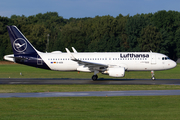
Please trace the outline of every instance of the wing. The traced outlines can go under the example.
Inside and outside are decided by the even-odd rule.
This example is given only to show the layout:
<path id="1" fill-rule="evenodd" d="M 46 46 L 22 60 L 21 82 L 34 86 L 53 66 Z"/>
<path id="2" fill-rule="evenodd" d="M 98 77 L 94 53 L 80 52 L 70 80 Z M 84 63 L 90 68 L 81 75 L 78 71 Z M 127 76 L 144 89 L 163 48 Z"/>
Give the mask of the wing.
<path id="1" fill-rule="evenodd" d="M 80 60 L 75 58 L 67 48 L 65 48 L 71 59 L 72 60 L 76 62 L 80 65 L 84 65 L 84 67 L 87 67 L 91 70 L 98 70 L 99 72 L 100 69 L 104 69 L 108 67 L 108 65 L 97 63 L 85 61 Z"/>

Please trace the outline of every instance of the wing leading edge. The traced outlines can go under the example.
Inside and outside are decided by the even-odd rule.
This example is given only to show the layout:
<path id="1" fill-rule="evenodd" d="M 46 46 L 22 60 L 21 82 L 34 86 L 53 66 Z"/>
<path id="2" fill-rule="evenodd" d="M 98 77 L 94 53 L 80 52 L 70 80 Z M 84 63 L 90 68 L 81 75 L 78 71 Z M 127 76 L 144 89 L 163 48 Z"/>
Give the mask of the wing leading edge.
<path id="1" fill-rule="evenodd" d="M 88 67 L 90 70 L 95 71 L 93 70 L 98 70 L 98 72 L 100 68 L 104 68 L 102 69 L 107 68 L 108 68 L 108 65 L 97 63 L 85 61 L 80 60 L 74 57 L 71 53 L 67 48 L 65 48 L 67 52 L 71 59 L 72 60 L 76 62 L 80 65 L 84 65 L 84 67 Z"/>

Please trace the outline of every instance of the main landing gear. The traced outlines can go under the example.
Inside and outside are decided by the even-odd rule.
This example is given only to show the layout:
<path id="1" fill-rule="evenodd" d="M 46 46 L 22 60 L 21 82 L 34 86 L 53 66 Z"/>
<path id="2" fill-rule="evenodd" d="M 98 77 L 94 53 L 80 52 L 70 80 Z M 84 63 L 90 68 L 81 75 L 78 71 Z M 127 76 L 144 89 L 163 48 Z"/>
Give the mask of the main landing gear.
<path id="1" fill-rule="evenodd" d="M 151 78 L 154 82 L 155 79 L 154 74 L 155 76 L 154 71 L 151 71 L 151 75 L 152 77 Z"/>
<path id="2" fill-rule="evenodd" d="M 94 81 L 98 79 L 98 77 L 97 73 L 98 73 L 100 72 L 95 70 L 94 73 L 93 77 L 92 75 L 92 80 Z"/>
<path id="3" fill-rule="evenodd" d="M 93 82 L 94 81 L 98 79 L 98 76 L 97 75 L 93 75 L 92 78 Z"/>

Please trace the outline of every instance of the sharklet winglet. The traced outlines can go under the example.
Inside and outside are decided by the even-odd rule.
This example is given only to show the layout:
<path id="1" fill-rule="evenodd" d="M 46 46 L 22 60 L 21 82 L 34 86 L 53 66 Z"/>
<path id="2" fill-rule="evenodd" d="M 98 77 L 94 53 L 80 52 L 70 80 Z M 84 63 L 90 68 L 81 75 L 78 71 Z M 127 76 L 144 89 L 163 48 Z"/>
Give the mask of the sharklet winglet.
<path id="1" fill-rule="evenodd" d="M 68 54 L 72 60 L 76 60 L 76 59 L 71 53 L 68 49 L 69 48 L 65 48 Z"/>
<path id="2" fill-rule="evenodd" d="M 72 49 L 74 53 L 78 53 L 74 47 L 72 47 Z"/>

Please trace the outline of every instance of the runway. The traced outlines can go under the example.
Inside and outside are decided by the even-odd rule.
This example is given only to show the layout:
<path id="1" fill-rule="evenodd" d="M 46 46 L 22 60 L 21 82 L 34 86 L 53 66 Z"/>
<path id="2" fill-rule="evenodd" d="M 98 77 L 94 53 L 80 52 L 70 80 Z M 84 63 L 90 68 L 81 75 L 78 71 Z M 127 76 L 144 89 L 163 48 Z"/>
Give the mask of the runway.
<path id="1" fill-rule="evenodd" d="M 66 85 L 73 84 L 88 84 L 107 85 L 180 85 L 180 79 L 158 79 L 154 81 L 153 81 L 150 79 L 98 79 L 97 81 L 93 81 L 90 79 L 81 79 L 61 78 L 0 78 L 0 84 L 46 84 L 68 84 Z M 105 97 L 112 96 L 148 96 L 167 95 L 180 95 L 180 90 L 136 90 L 134 91 L 105 91 L 85 92 L 54 92 L 34 93 L 0 93 L 0 98 L 22 97 L 80 97 L 99 96 L 107 96 Z"/>
<path id="2" fill-rule="evenodd" d="M 101 78 L 95 81 L 94 81 L 90 79 L 83 79 L 61 78 L 0 78 L 0 84 L 65 84 L 69 85 L 70 84 L 92 84 L 109 85 L 161 85 L 165 84 L 174 85 L 180 85 L 180 79 L 157 79 L 153 81 L 154 80 L 148 79 L 103 79 Z"/>
<path id="3" fill-rule="evenodd" d="M 52 92 L 36 93 L 0 93 L 0 98 L 4 98 L 19 97 L 86 97 L 95 96 L 102 97 L 119 96 L 154 96 L 171 95 L 180 95 L 180 90 L 140 90 L 138 91 L 102 91 L 86 92 Z"/>

